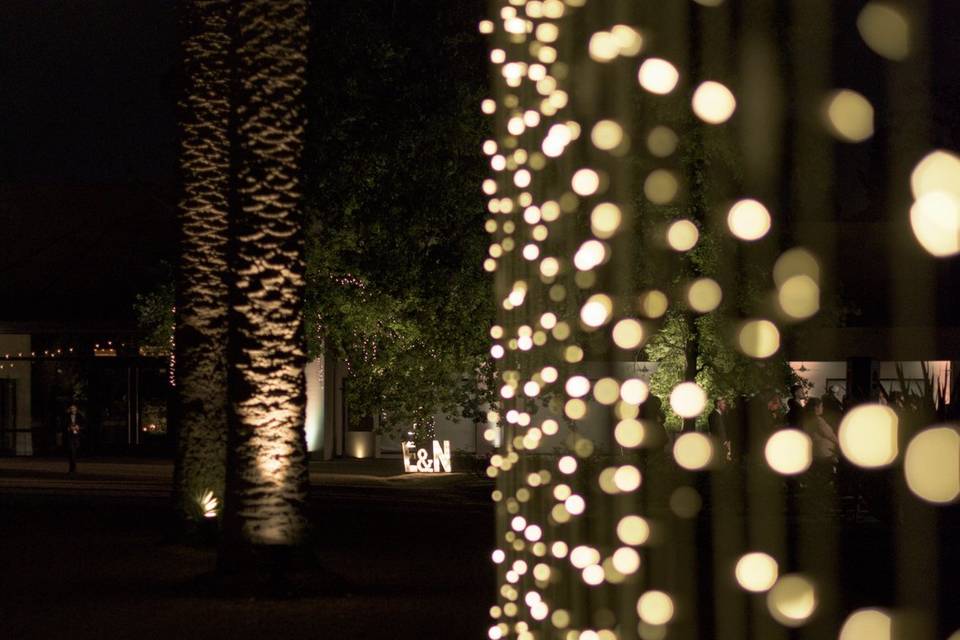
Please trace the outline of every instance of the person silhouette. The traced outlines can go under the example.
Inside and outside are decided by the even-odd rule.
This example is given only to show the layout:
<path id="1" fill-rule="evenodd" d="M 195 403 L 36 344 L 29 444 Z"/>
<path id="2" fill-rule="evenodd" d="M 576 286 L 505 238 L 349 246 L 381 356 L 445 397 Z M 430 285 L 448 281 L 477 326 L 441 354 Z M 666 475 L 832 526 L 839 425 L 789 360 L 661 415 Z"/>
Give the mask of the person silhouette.
<path id="1" fill-rule="evenodd" d="M 79 411 L 78 407 L 75 403 L 71 403 L 68 407 L 65 422 L 65 442 L 69 463 L 69 473 L 76 473 L 77 469 L 77 460 L 81 437 L 81 434 L 84 428 L 83 418 Z"/>

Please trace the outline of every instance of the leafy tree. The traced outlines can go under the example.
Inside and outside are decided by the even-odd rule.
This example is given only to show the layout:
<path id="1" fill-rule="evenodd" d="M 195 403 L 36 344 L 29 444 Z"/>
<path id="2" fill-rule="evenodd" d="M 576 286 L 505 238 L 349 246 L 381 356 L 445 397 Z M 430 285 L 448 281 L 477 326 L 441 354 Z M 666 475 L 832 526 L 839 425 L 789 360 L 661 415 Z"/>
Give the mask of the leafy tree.
<path id="1" fill-rule="evenodd" d="M 485 172 L 480 149 L 486 130 L 478 107 L 485 89 L 484 47 L 475 29 L 484 7 L 481 2 L 451 3 L 440 0 L 417 0 L 405 3 L 363 0 L 350 3 L 318 3 L 316 20 L 325 26 L 316 34 L 311 75 L 311 124 L 307 162 L 309 196 L 308 281 L 311 349 L 326 352 L 345 361 L 349 376 L 347 395 L 352 420 L 379 413 L 395 431 L 429 423 L 437 410 L 455 413 L 460 405 L 478 419 L 485 396 L 476 386 L 493 372 L 486 355 L 487 331 L 493 317 L 489 279 L 480 268 L 486 246 L 484 201 L 479 188 Z"/>

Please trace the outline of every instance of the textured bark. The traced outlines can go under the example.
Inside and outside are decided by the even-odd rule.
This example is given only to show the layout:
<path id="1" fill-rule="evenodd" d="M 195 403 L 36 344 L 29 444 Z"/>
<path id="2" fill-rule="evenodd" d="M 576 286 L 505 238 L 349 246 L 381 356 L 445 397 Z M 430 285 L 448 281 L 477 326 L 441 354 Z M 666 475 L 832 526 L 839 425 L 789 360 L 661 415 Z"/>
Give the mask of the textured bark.
<path id="1" fill-rule="evenodd" d="M 229 380 L 230 432 L 224 538 L 221 560 L 226 569 L 243 569 L 244 556 L 267 548 L 290 547 L 301 542 L 305 527 L 303 512 L 308 480 L 304 426 L 305 395 L 303 371 L 306 363 L 302 311 L 304 283 L 303 226 L 300 167 L 305 127 L 304 98 L 307 34 L 307 0 L 244 0 L 237 5 L 236 86 L 236 199 L 231 220 L 231 268 L 235 281 L 231 292 Z"/>
<path id="2" fill-rule="evenodd" d="M 180 104 L 181 139 L 180 156 L 182 191 L 178 209 L 181 249 L 177 278 L 177 306 L 175 350 L 177 366 L 175 412 L 178 419 L 179 435 L 174 484 L 177 511 L 184 524 L 203 515 L 199 504 L 201 496 L 209 491 L 221 502 L 224 494 L 227 421 L 226 406 L 227 383 L 226 362 L 228 300 L 227 269 L 228 207 L 230 179 L 230 146 L 228 132 L 230 112 L 229 33 L 229 0 L 183 0 L 180 5 L 185 88 Z"/>

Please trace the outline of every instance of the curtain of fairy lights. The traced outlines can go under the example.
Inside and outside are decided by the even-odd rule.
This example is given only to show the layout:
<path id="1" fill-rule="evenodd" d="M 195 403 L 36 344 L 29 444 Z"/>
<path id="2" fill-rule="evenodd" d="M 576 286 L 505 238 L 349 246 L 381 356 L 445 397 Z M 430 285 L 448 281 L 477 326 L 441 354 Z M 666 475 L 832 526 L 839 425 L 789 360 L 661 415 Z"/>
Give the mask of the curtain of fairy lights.
<path id="1" fill-rule="evenodd" d="M 874 107 L 861 92 L 835 84 L 834 31 L 845 28 L 884 63 L 890 107 L 923 119 L 912 106 L 924 104 L 923 3 L 868 2 L 846 27 L 829 0 L 786 2 L 713 0 L 646 2 L 583 0 L 496 0 L 479 30 L 489 38 L 492 92 L 480 106 L 493 120 L 493 136 L 482 145 L 491 169 L 484 183 L 491 243 L 483 267 L 494 275 L 498 317 L 491 331 L 491 355 L 498 361 L 500 406 L 490 412 L 487 439 L 499 445 L 487 473 L 495 479 L 497 592 L 488 637 L 538 639 L 839 637 L 843 640 L 934 637 L 936 581 L 937 545 L 882 561 L 897 565 L 897 602 L 853 607 L 842 595 L 840 499 L 831 476 L 839 462 L 873 479 L 896 475 L 888 504 L 902 513 L 894 536 L 903 550 L 908 536 L 931 541 L 939 506 L 955 502 L 960 492 L 960 438 L 954 426 L 930 423 L 906 437 L 893 408 L 872 397 L 846 412 L 838 429 L 834 464 L 811 429 L 770 421 L 773 384 L 790 385 L 790 369 L 782 355 L 793 333 L 821 311 L 823 292 L 841 257 L 809 229 L 839 198 L 833 172 L 838 146 L 862 144 L 874 135 Z M 916 127 L 900 130 L 888 141 L 890 204 L 921 247 L 938 258 L 960 253 L 960 157 L 931 147 Z M 755 383 L 755 393 L 740 391 L 722 436 L 712 431 L 707 419 L 719 397 Z M 932 304 L 928 295 L 909 292 L 913 304 Z M 652 378 L 646 364 L 662 367 Z M 900 293 L 911 286 L 895 278 Z"/>

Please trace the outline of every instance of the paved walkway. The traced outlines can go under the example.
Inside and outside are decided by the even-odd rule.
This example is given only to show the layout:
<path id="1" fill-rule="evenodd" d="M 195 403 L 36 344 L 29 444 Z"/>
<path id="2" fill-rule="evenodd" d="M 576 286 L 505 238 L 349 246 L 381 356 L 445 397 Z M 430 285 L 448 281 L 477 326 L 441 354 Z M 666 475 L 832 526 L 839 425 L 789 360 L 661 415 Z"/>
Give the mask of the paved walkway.
<path id="1" fill-rule="evenodd" d="M 487 503 L 492 483 L 471 473 L 430 474 L 418 473 L 403 473 L 400 459 L 368 459 L 310 462 L 311 498 L 333 498 L 340 497 L 388 503 L 395 500 L 442 504 L 451 502 L 464 506 L 480 506 Z M 108 458 L 80 459 L 77 474 L 67 474 L 67 461 L 61 458 L 9 457 L 0 459 L 0 493 L 59 494 L 79 494 L 121 497 L 141 497 L 164 498 L 169 496 L 173 473 L 173 461 L 160 459 Z"/>

